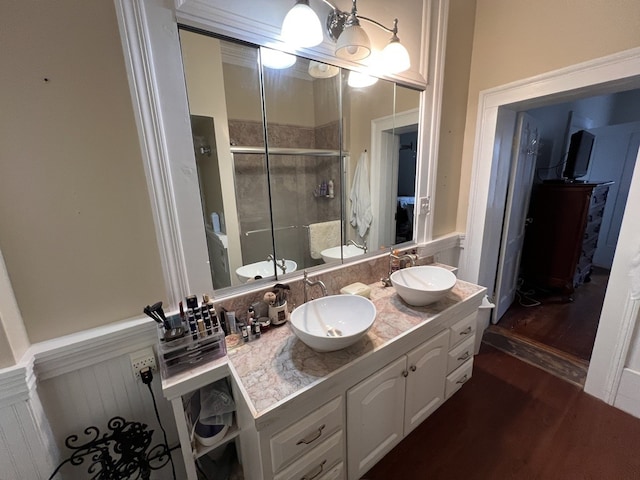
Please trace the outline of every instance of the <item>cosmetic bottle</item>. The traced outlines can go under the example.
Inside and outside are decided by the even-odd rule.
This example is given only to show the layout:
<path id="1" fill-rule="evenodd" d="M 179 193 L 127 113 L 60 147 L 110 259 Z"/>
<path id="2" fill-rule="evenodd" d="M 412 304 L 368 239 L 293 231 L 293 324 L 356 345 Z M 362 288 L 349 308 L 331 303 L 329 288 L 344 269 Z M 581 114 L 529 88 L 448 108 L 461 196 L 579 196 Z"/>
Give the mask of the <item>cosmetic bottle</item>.
<path id="1" fill-rule="evenodd" d="M 205 325 L 206 335 L 211 335 L 213 332 L 212 324 L 209 310 L 207 305 L 204 303 L 201 307 L 201 311 L 204 324 Z"/>
<path id="2" fill-rule="evenodd" d="M 332 198 L 334 198 L 334 183 L 332 179 L 330 179 L 328 183 L 327 197 Z"/>
<path id="3" fill-rule="evenodd" d="M 228 311 L 230 312 L 226 312 L 227 325 L 229 334 L 232 334 L 236 332 L 236 322 L 235 311 Z"/>
<path id="4" fill-rule="evenodd" d="M 241 328 L 242 337 L 244 342 L 249 342 L 250 338 L 249 335 L 249 331 L 247 327 L 248 326 L 243 325 Z"/>
<path id="5" fill-rule="evenodd" d="M 189 327 L 189 329 L 192 335 L 192 340 L 196 340 L 198 339 L 198 335 L 197 324 L 195 318 L 194 313 L 192 309 L 188 309 L 187 312 L 187 319 Z"/>

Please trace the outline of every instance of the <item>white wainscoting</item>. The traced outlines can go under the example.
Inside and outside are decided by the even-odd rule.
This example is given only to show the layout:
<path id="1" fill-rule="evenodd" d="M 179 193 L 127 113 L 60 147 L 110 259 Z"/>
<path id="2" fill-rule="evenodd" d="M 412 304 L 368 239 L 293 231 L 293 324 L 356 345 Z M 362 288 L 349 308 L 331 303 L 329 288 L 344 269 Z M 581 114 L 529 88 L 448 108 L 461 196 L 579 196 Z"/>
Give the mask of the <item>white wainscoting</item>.
<path id="1" fill-rule="evenodd" d="M 26 364 L 1 370 L 0 375 L 0 480 L 35 479 L 48 478 L 47 472 L 51 472 L 53 468 L 52 458 L 56 452 L 55 445 L 36 392 L 34 390 L 35 379 L 31 361 Z"/>
<path id="2" fill-rule="evenodd" d="M 156 344 L 156 324 L 145 318 L 111 325 L 37 344 L 28 351 L 20 365 L 0 371 L 0 480 L 47 479 L 57 465 L 72 453 L 63 443 L 68 435 L 77 434 L 81 442 L 89 439 L 82 435 L 85 428 L 95 426 L 105 434 L 108 420 L 115 416 L 122 416 L 125 420 L 145 423 L 154 431 L 152 446 L 163 441 L 162 432 L 156 419 L 151 395 L 147 386 L 133 376 L 129 354 Z M 154 378 L 152 385 L 161 419 L 167 433 L 170 446 L 178 445 L 177 432 L 169 403 L 163 397 L 159 372 Z M 81 466 L 64 468 L 59 479 L 86 479 L 88 462 Z M 171 469 L 169 465 L 153 473 L 151 478 L 157 480 L 172 479 Z M 184 468 L 180 452 L 176 449 L 174 456 L 177 478 L 184 478 Z"/>

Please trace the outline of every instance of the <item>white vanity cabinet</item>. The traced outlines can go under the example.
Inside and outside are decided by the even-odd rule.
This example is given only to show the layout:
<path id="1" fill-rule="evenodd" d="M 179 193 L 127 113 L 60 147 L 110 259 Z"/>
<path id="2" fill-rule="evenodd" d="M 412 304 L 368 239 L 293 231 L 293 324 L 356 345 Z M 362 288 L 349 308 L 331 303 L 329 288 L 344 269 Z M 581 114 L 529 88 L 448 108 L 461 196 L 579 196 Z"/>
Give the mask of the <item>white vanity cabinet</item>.
<path id="1" fill-rule="evenodd" d="M 445 378 L 449 349 L 449 330 L 447 328 L 347 391 L 347 424 L 348 478 L 358 479 L 387 453 L 406 435 L 442 404 L 445 398 Z"/>
<path id="2" fill-rule="evenodd" d="M 344 395 L 339 395 L 317 407 L 312 404 L 282 407 L 273 422 L 268 421 L 264 429 L 256 431 L 257 449 L 252 458 L 262 458 L 261 467 L 257 470 L 252 469 L 253 476 L 265 480 L 298 480 L 302 479 L 335 480 L 345 479 L 345 437 L 344 422 L 345 414 Z"/>
<path id="3" fill-rule="evenodd" d="M 447 372 L 445 392 L 445 400 L 459 390 L 463 384 L 467 382 L 472 376 L 473 357 L 474 351 L 476 328 L 477 324 L 476 313 L 474 313 L 457 322 L 451 327 L 451 331 L 448 360 L 447 365 Z"/>

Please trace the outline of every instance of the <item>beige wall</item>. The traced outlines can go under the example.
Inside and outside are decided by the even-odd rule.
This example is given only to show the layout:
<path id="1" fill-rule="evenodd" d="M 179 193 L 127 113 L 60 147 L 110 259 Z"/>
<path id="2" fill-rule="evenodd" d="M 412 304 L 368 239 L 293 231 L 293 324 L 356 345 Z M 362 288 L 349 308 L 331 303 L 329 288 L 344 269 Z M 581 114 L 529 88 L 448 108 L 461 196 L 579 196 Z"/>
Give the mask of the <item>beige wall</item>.
<path id="1" fill-rule="evenodd" d="M 52 2 L 25 0 L 0 2 L 0 90 L 2 109 L 0 117 L 0 246 L 29 338 L 34 342 L 140 315 L 143 305 L 163 298 L 165 290 L 157 245 L 113 2 L 107 1 L 59 0 Z"/>
<path id="2" fill-rule="evenodd" d="M 450 0 L 446 47 L 446 54 L 439 147 L 434 210 L 433 238 L 456 230 L 462 154 L 467 108 L 467 98 L 475 17 L 476 0 Z"/>
<path id="3" fill-rule="evenodd" d="M 465 231 L 473 150 L 479 93 L 483 90 L 600 57 L 631 48 L 640 46 L 640 3 L 636 0 L 585 0 L 566 2 L 554 0 L 477 0 L 468 100 L 461 169 L 459 205 L 457 219 L 457 229 Z"/>

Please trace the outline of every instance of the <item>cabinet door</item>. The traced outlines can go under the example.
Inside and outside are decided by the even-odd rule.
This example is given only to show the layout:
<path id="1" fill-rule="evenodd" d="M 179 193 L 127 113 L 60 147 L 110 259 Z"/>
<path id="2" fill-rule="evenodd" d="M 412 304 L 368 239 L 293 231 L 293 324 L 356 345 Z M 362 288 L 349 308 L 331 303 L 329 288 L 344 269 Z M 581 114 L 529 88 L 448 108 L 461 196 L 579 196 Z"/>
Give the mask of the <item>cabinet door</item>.
<path id="1" fill-rule="evenodd" d="M 408 373 L 406 391 L 404 429 L 405 436 L 416 427 L 443 403 L 445 392 L 445 380 L 448 357 L 449 331 L 446 330 L 408 353 Z"/>
<path id="2" fill-rule="evenodd" d="M 403 436 L 404 401 L 406 365 L 406 357 L 403 356 L 375 374 L 369 377 L 351 389 L 347 393 L 347 406 L 348 478 L 358 479 L 399 442 Z"/>

